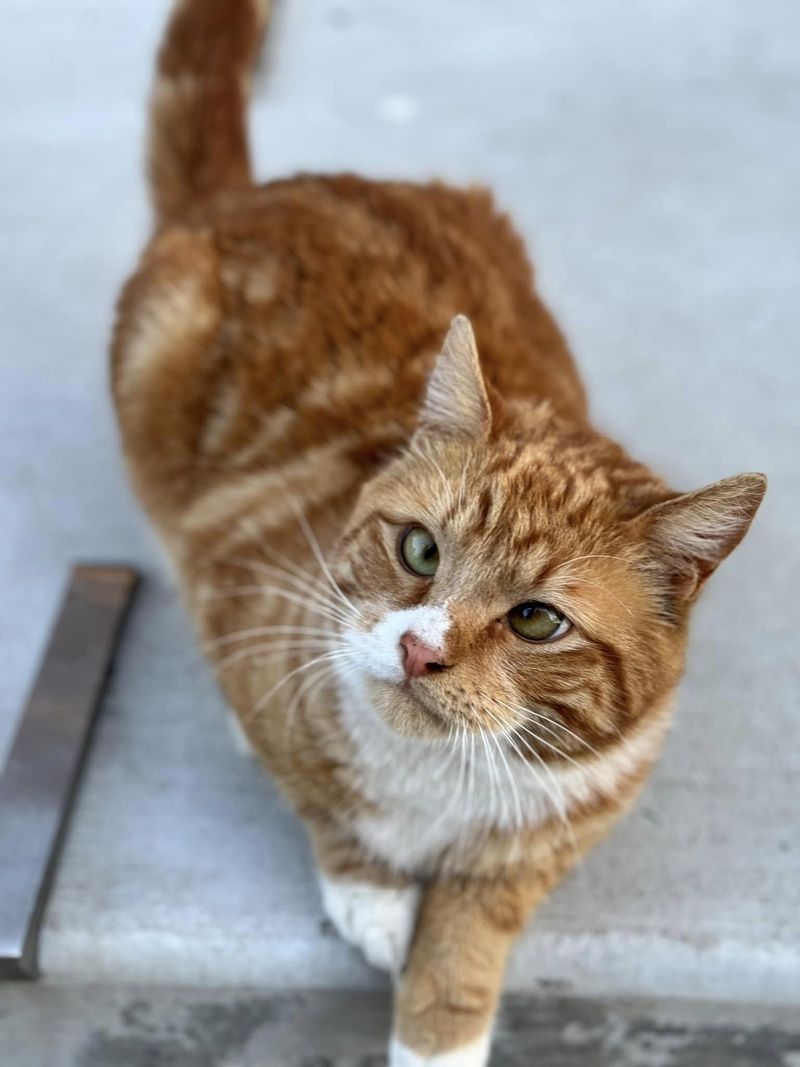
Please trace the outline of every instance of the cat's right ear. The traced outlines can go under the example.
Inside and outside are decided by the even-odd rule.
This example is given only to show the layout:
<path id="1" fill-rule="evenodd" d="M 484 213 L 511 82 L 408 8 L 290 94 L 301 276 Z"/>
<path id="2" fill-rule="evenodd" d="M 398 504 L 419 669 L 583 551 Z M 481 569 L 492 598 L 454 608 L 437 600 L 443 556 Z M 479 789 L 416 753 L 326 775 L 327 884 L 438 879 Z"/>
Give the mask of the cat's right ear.
<path id="1" fill-rule="evenodd" d="M 491 425 L 491 410 L 480 365 L 477 347 L 471 324 L 466 316 L 458 315 L 452 321 L 441 352 L 437 358 L 428 382 L 424 403 L 420 415 L 420 430 L 478 439 L 487 436 Z"/>
<path id="2" fill-rule="evenodd" d="M 748 473 L 724 479 L 702 489 L 681 495 L 650 507 L 634 520 L 642 530 L 651 550 L 651 565 L 664 581 L 665 587 L 681 600 L 692 600 L 706 579 L 740 542 L 747 532 L 766 491 L 767 479 L 762 473 Z"/>

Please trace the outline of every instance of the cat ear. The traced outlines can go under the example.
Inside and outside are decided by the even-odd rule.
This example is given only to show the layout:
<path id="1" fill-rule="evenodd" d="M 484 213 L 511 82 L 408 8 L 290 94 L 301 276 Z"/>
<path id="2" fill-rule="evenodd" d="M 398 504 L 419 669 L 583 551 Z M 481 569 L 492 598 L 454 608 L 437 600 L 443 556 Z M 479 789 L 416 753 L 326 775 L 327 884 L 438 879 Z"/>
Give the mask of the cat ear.
<path id="1" fill-rule="evenodd" d="M 466 316 L 458 315 L 452 321 L 441 352 L 437 358 L 430 376 L 420 419 L 421 429 L 448 434 L 480 438 L 489 432 L 491 421 L 491 411 L 480 365 L 478 352 L 471 324 Z"/>
<path id="2" fill-rule="evenodd" d="M 650 544 L 655 567 L 667 581 L 672 594 L 683 600 L 691 600 L 705 581 L 745 536 L 766 491 L 767 478 L 761 473 L 748 473 L 724 479 L 709 486 L 652 506 L 636 519 L 643 525 L 646 539 Z"/>

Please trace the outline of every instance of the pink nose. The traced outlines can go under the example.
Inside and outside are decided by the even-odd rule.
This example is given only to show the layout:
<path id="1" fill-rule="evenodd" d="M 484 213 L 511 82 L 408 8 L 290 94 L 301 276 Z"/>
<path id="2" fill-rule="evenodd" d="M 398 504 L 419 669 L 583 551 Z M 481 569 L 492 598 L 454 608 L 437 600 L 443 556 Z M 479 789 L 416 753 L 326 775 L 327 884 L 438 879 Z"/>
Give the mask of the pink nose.
<path id="1" fill-rule="evenodd" d="M 416 678 L 428 673 L 444 670 L 445 666 L 442 650 L 433 648 L 425 644 L 413 632 L 406 632 L 400 639 L 400 645 L 402 650 L 403 668 L 408 678 Z"/>

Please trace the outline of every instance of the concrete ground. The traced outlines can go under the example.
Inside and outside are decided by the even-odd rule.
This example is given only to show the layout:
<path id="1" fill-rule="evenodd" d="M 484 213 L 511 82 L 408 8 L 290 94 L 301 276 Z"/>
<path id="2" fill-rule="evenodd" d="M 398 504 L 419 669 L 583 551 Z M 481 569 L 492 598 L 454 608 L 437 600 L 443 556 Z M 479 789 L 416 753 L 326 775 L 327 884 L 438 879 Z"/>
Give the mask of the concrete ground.
<path id="1" fill-rule="evenodd" d="M 654 0 L 634 5 L 615 0 L 451 0 L 413 6 L 393 0 L 284 0 L 280 2 L 252 117 L 258 171 L 264 178 L 296 169 L 354 169 L 371 174 L 488 181 L 529 240 L 543 290 L 569 333 L 590 388 L 596 422 L 685 489 L 743 470 L 766 470 L 771 488 L 750 536 L 710 585 L 698 610 L 680 710 L 667 753 L 638 809 L 545 905 L 513 959 L 508 984 L 522 995 L 547 990 L 575 996 L 691 997 L 760 1005 L 800 1003 L 800 858 L 797 797 L 800 750 L 796 605 L 800 590 L 798 434 L 800 237 L 800 7 L 792 0 Z M 8 743 L 72 559 L 134 560 L 147 572 L 98 732 L 46 922 L 42 959 L 47 984 L 157 982 L 175 986 L 384 989 L 323 923 L 303 836 L 258 770 L 232 751 L 214 690 L 123 478 L 105 385 L 105 354 L 114 296 L 149 225 L 140 168 L 144 94 L 166 4 L 159 0 L 6 1 L 0 45 L 0 220 L 4 285 L 0 288 L 0 574 L 0 760 Z"/>
<path id="2" fill-rule="evenodd" d="M 0 1061 L 12 1067 L 385 1067 L 385 1044 L 390 1022 L 388 997 L 369 991 L 297 991 L 267 994 L 260 990 L 176 990 L 51 986 L 41 988 L 34 999 L 22 987 L 10 988 L 0 1006 Z M 800 1062 L 800 1019 L 788 1009 L 743 1010 L 740 1006 L 679 1001 L 655 1002 L 612 999 L 601 1002 L 548 996 L 534 1001 L 520 994 L 507 996 L 498 1025 L 491 1067 L 687 1067 L 797 1067 Z"/>

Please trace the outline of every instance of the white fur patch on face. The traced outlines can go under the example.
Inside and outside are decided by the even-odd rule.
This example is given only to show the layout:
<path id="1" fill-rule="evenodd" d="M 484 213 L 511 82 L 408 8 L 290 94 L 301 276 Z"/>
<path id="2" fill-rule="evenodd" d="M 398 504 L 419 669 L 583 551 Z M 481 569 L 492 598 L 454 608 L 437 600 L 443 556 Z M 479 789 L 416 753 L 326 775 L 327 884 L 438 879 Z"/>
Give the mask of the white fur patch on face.
<path id="1" fill-rule="evenodd" d="M 412 632 L 425 644 L 435 649 L 443 647 L 450 620 L 446 607 L 438 606 L 421 606 L 413 608 L 390 612 L 367 633 L 351 630 L 344 635 L 350 649 L 356 653 L 356 663 L 363 673 L 374 679 L 401 684 L 404 680 L 400 639 L 406 632 Z"/>
<path id="2" fill-rule="evenodd" d="M 403 887 L 383 887 L 368 883 L 328 878 L 320 874 L 320 884 L 325 911 L 343 938 L 358 947 L 371 966 L 394 975 L 399 974 L 405 962 L 416 921 L 420 890 L 416 884 Z"/>
<path id="3" fill-rule="evenodd" d="M 486 1034 L 474 1042 L 450 1052 L 428 1056 L 422 1056 L 402 1044 L 396 1037 L 392 1038 L 389 1051 L 388 1067 L 484 1067 L 488 1064 L 490 1047 L 490 1035 Z"/>

